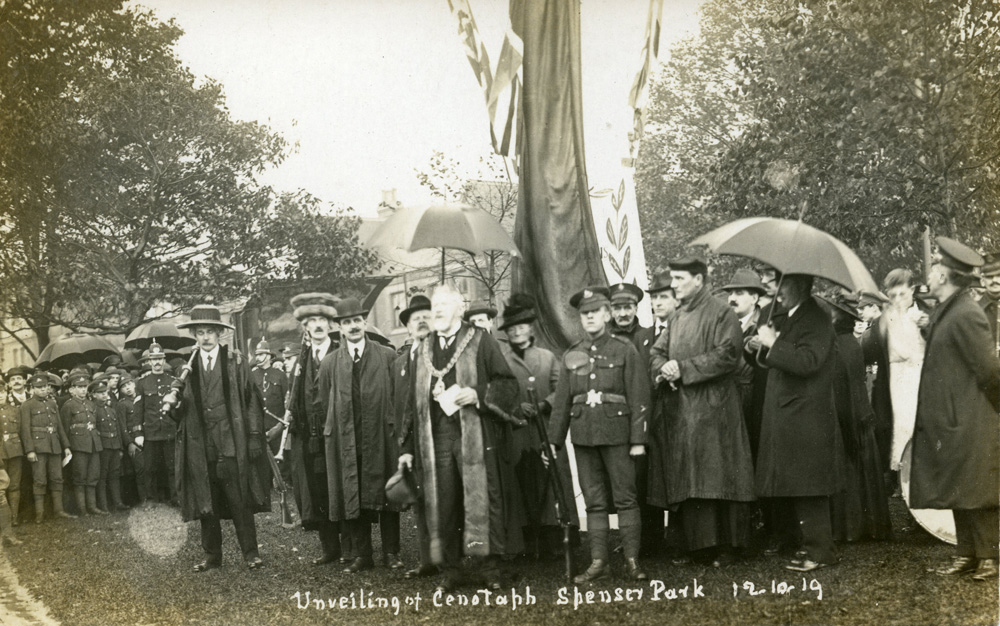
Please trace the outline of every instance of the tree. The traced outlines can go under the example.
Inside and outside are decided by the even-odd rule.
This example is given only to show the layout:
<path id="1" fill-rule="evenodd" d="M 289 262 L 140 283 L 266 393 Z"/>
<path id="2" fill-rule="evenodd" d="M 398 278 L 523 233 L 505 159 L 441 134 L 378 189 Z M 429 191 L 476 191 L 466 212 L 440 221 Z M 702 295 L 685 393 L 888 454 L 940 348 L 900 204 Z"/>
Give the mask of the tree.
<path id="1" fill-rule="evenodd" d="M 174 54 L 173 46 L 182 33 L 173 21 L 162 23 L 141 7 L 124 8 L 119 0 L 92 0 L 69 3 L 8 3 L 0 7 L 0 130 L 0 269 L 3 293 L 1 317 L 26 319 L 44 347 L 52 324 L 124 333 L 142 323 L 152 304 L 169 303 L 180 310 L 198 302 L 225 300 L 249 295 L 271 280 L 317 273 L 319 260 L 337 256 L 344 278 L 357 278 L 374 259 L 356 247 L 357 222 L 338 215 L 332 224 L 318 225 L 318 201 L 304 193 L 281 195 L 256 180 L 262 172 L 281 163 L 289 150 L 285 141 L 262 124 L 233 121 L 226 108 L 222 86 L 211 80 L 197 81 Z M 333 233 L 338 252 L 314 245 L 315 233 Z"/>
<path id="2" fill-rule="evenodd" d="M 646 171 L 646 198 L 665 192 L 677 195 L 704 214 L 720 221 L 751 215 L 797 217 L 804 208 L 806 221 L 838 236 L 862 255 L 878 275 L 896 265 L 917 265 L 923 226 L 988 249 L 1000 244 L 1000 196 L 996 179 L 1000 155 L 1000 113 L 997 87 L 1000 70 L 1000 2 L 904 0 L 888 4 L 862 0 L 797 3 L 786 0 L 759 0 L 738 5 L 711 2 L 704 7 L 702 39 L 684 44 L 657 82 L 661 88 L 675 87 L 675 77 L 686 74 L 696 79 L 686 89 L 704 94 L 686 103 L 659 96 L 654 112 L 669 131 L 683 130 L 684 139 L 669 134 L 646 144 L 680 162 L 673 172 Z M 726 33 L 748 33 L 748 38 L 726 37 Z"/>
<path id="3" fill-rule="evenodd" d="M 479 177 L 468 178 L 460 175 L 458 162 L 435 150 L 428 164 L 428 171 L 417 171 L 418 180 L 436 197 L 445 202 L 458 201 L 482 210 L 493 216 L 509 233 L 513 232 L 515 214 L 517 207 L 517 186 L 512 181 L 506 166 L 496 154 L 480 160 Z M 486 287 L 489 303 L 494 306 L 498 304 L 499 293 L 510 277 L 511 257 L 508 252 L 488 251 L 480 255 L 472 255 L 463 251 L 447 250 L 446 259 L 460 267 L 460 271 L 480 282 Z"/>

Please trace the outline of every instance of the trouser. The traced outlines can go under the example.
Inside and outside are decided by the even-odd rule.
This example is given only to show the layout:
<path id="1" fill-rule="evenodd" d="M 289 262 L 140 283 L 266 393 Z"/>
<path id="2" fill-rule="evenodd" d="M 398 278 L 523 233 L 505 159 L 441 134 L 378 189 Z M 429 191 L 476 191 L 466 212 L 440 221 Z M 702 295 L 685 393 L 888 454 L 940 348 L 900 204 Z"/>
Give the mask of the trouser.
<path id="1" fill-rule="evenodd" d="M 618 515 L 625 558 L 634 558 L 638 556 L 641 531 L 641 519 L 636 497 L 636 486 L 633 462 L 628 453 L 629 444 L 606 446 L 575 446 L 578 474 L 585 501 L 592 559 L 608 561 L 608 549 L 609 507 L 613 500 Z M 607 493 L 606 481 L 610 483 L 611 495 Z"/>
<path id="2" fill-rule="evenodd" d="M 360 518 L 349 520 L 342 522 L 345 533 L 349 536 L 349 557 L 354 558 L 371 558 L 373 554 L 373 547 L 371 537 L 371 513 L 363 512 Z M 399 512 L 383 511 L 378 513 L 378 521 L 382 543 L 382 551 L 383 555 L 399 553 L 400 545 L 399 522 Z"/>
<path id="3" fill-rule="evenodd" d="M 72 450 L 71 471 L 73 483 L 76 487 L 96 487 L 101 475 L 101 463 L 100 452 L 84 452 Z"/>
<path id="4" fill-rule="evenodd" d="M 153 441 L 147 439 L 144 444 L 145 465 L 145 471 L 147 482 L 147 497 L 158 499 L 176 499 L 176 489 L 174 481 L 174 450 L 175 440 L 172 439 Z"/>
<path id="5" fill-rule="evenodd" d="M 32 464 L 33 494 L 37 498 L 46 494 L 47 489 L 53 492 L 62 492 L 63 478 L 62 480 L 61 454 L 36 453 L 37 461 Z"/>
<path id="6" fill-rule="evenodd" d="M 129 462 L 132 466 L 137 495 L 140 504 L 144 503 L 149 497 L 148 482 L 146 467 L 146 456 L 144 450 L 141 449 L 136 451 L 134 455 L 129 456 Z"/>
<path id="7" fill-rule="evenodd" d="M 101 470 L 98 482 L 97 497 L 97 504 L 100 509 L 107 509 L 108 502 L 117 508 L 122 502 L 120 480 L 121 476 L 122 454 L 121 449 L 105 449 L 100 454 L 100 464 Z"/>
<path id="8" fill-rule="evenodd" d="M 433 566 L 430 551 L 430 542 L 426 518 L 426 512 L 423 499 L 419 499 L 413 505 L 413 510 L 416 523 L 417 538 L 419 554 L 419 562 L 421 567 Z"/>
<path id="9" fill-rule="evenodd" d="M 245 560 L 250 561 L 258 557 L 258 547 L 254 517 L 240 489 L 240 481 L 235 459 L 231 457 L 224 457 L 216 461 L 208 461 L 208 472 L 213 514 L 205 517 L 201 518 L 201 542 L 209 563 L 215 565 L 222 564 L 222 538 L 220 518 L 213 512 L 218 510 L 224 501 L 231 515 L 238 541 Z"/>
<path id="10" fill-rule="evenodd" d="M 956 551 L 957 556 L 966 557 L 974 557 L 980 559 L 998 559 L 998 533 L 1000 533 L 1000 509 L 996 508 L 988 509 L 955 509 L 953 513 L 955 522 L 957 542 Z"/>
<path id="11" fill-rule="evenodd" d="M 647 504 L 649 464 L 649 453 L 634 458 L 636 497 L 641 513 L 641 551 L 645 554 L 653 554 L 659 551 L 662 547 L 664 535 L 664 509 Z"/>
<path id="12" fill-rule="evenodd" d="M 829 564 L 834 561 L 834 544 L 829 500 L 829 496 L 804 496 L 770 499 L 768 503 L 773 512 L 787 511 L 791 521 L 797 522 L 801 548 L 812 561 Z M 776 526 L 781 526 L 780 521 Z"/>
<path id="13" fill-rule="evenodd" d="M 323 553 L 325 557 L 339 558 L 342 553 L 340 530 L 340 524 L 328 520 L 324 521 L 316 522 Z"/>
<path id="14" fill-rule="evenodd" d="M 10 481 L 10 483 L 6 491 L 6 496 L 9 506 L 12 518 L 12 523 L 17 526 L 21 491 L 22 471 L 24 457 L 21 456 L 5 459 L 6 468 Z"/>
<path id="15" fill-rule="evenodd" d="M 434 459 L 437 482 L 438 524 L 444 566 L 457 566 L 462 558 L 462 549 L 464 518 L 464 486 L 461 473 L 463 454 L 460 428 L 441 429 L 433 431 L 434 447 Z"/>

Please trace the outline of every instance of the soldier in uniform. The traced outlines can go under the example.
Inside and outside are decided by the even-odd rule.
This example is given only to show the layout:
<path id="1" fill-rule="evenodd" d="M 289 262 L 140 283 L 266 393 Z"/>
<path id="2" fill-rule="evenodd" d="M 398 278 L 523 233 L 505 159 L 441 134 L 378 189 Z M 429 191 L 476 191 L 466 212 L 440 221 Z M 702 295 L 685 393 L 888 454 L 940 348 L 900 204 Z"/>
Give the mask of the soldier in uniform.
<path id="1" fill-rule="evenodd" d="M 633 457 L 645 454 L 647 413 L 650 399 L 648 375 L 635 348 L 628 340 L 608 333 L 608 325 L 611 320 L 611 307 L 608 289 L 601 287 L 591 287 L 574 294 L 569 303 L 580 312 L 581 323 L 588 336 L 571 347 L 564 356 L 549 428 L 549 437 L 554 453 L 562 446 L 569 430 L 573 442 L 581 487 L 584 495 L 592 561 L 588 569 L 573 580 L 578 584 L 594 581 L 609 575 L 608 553 L 609 511 L 612 501 L 617 511 L 628 575 L 637 581 L 648 578 L 638 564 L 641 530 Z"/>
<path id="2" fill-rule="evenodd" d="M 990 326 L 995 352 L 1000 356 L 1000 250 L 984 255 L 984 264 L 980 269 L 980 280 L 984 291 L 983 296 L 979 302 L 985 313 Z"/>
<path id="3" fill-rule="evenodd" d="M 5 459 L 5 468 L 8 475 L 9 483 L 5 490 L 6 498 L 12 518 L 12 526 L 18 526 L 19 501 L 22 476 L 23 448 L 20 436 L 19 411 L 17 407 L 7 402 L 7 398 L 3 395 L 0 399 L 0 434 L 2 438 L 0 445 L 0 453 Z"/>
<path id="4" fill-rule="evenodd" d="M 28 399 L 29 395 L 27 387 L 27 380 L 31 373 L 31 369 L 24 366 L 17 366 L 9 369 L 6 375 L 7 387 L 7 403 L 17 408 Z"/>
<path id="5" fill-rule="evenodd" d="M 32 376 L 30 381 L 32 397 L 19 406 L 20 416 L 21 440 L 25 453 L 25 457 L 32 465 L 33 488 L 36 523 L 42 523 L 44 515 L 44 500 L 47 488 L 51 494 L 53 511 L 56 516 L 66 518 L 76 517 L 64 511 L 62 497 L 63 485 L 61 460 L 71 455 L 69 441 L 59 417 L 58 407 L 50 399 L 49 378 L 43 371 Z"/>
<path id="6" fill-rule="evenodd" d="M 472 325 L 480 328 L 492 335 L 494 324 L 498 311 L 494 308 L 490 306 L 488 302 L 482 301 L 477 301 L 470 306 L 464 315 L 464 320 Z"/>
<path id="7" fill-rule="evenodd" d="M 164 396 L 169 393 L 173 378 L 164 371 L 165 355 L 160 345 L 154 341 L 141 359 L 150 366 L 150 372 L 136 383 L 135 410 L 143 418 L 143 432 L 135 439 L 141 451 L 132 458 L 135 463 L 144 467 L 147 497 L 160 501 L 177 502 L 174 459 L 175 451 L 176 427 L 161 411 Z"/>
<path id="8" fill-rule="evenodd" d="M 124 420 L 119 414 L 110 398 L 106 379 L 98 379 L 90 385 L 90 394 L 97 410 L 97 429 L 101 440 L 102 450 L 100 454 L 100 475 L 97 487 L 97 509 L 108 511 L 110 506 L 117 511 L 125 510 L 121 495 L 121 471 L 124 443 L 126 439 Z"/>
<path id="9" fill-rule="evenodd" d="M 13 525 L 12 513 L 7 500 L 6 490 L 10 484 L 10 478 L 6 470 L 4 446 L 0 445 L 0 541 L 5 546 L 14 546 L 24 543 L 15 537 L 12 530 Z"/>
<path id="10" fill-rule="evenodd" d="M 69 377 L 69 387 L 70 399 L 65 402 L 60 410 L 61 421 L 70 443 L 72 453 L 71 470 L 77 506 L 81 515 L 92 514 L 108 514 L 97 507 L 96 491 L 100 476 L 100 453 L 103 449 L 100 436 L 97 430 L 97 414 L 96 405 L 87 397 L 89 380 L 85 373 L 76 373 Z"/>

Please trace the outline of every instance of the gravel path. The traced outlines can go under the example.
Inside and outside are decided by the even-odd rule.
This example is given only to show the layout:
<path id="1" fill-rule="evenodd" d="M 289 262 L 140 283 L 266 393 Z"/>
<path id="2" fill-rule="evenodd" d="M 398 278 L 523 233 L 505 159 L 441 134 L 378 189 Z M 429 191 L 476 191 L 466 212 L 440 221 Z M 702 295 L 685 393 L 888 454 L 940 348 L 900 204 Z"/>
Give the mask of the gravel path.
<path id="1" fill-rule="evenodd" d="M 46 607 L 34 599 L 27 590 L 20 585 L 16 574 L 4 552 L 0 549 L 0 625 L 7 626 L 33 625 L 54 626 L 59 623 L 49 617 Z"/>

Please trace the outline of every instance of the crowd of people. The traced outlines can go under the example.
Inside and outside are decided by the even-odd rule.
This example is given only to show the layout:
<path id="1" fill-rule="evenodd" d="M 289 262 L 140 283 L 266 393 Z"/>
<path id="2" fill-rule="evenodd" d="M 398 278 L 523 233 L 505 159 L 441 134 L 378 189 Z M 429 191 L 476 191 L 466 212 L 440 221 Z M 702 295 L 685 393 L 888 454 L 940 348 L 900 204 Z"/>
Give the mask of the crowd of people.
<path id="1" fill-rule="evenodd" d="M 465 296 L 447 283 L 413 297 L 399 315 L 409 339 L 396 351 L 371 334 L 361 302 L 324 293 L 301 293 L 290 302 L 303 331 L 302 343 L 277 354 L 262 340 L 251 362 L 220 340 L 229 327 L 213 305 L 196 306 L 185 324 L 197 342 L 190 360 L 167 372 L 166 354 L 156 342 L 143 354 L 141 371 L 76 369 L 61 377 L 20 367 L 8 370 L 0 413 L 5 473 L 0 473 L 0 532 L 6 545 L 15 545 L 23 473 L 30 469 L 35 522 L 45 520 L 47 493 L 55 518 L 123 510 L 121 475 L 133 476 L 139 503 L 155 500 L 179 506 L 184 520 L 199 520 L 205 559 L 193 567 L 197 573 L 222 566 L 221 519 L 231 519 L 248 568 L 262 567 L 253 513 L 271 510 L 272 479 L 292 490 L 301 528 L 319 533 L 315 566 L 340 566 L 347 575 L 375 567 L 372 531 L 379 525 L 382 565 L 409 578 L 434 576 L 446 592 L 465 582 L 500 589 L 507 558 L 552 558 L 581 542 L 571 461 L 583 496 L 590 562 L 574 579 L 578 585 L 608 577 L 613 559 L 612 514 L 616 515 L 626 576 L 646 580 L 641 558 L 717 564 L 762 553 L 786 555 L 788 571 L 809 572 L 837 563 L 836 542 L 892 539 L 888 499 L 900 491 L 899 470 L 909 468 L 906 499 L 911 508 L 952 510 L 957 540 L 956 556 L 934 573 L 995 582 L 997 577 L 1000 438 L 1000 254 L 980 255 L 959 242 L 941 237 L 933 264 L 921 284 L 906 268 L 887 273 L 880 293 L 851 293 L 837 287 L 818 294 L 814 277 L 762 267 L 738 269 L 721 287 L 713 288 L 707 263 L 699 257 L 676 258 L 644 291 L 629 283 L 583 288 L 566 303 L 578 311 L 584 338 L 559 357 L 537 341 L 538 308 L 533 298 L 515 293 L 500 314 L 486 303 L 467 304 Z M 409 570 L 400 557 L 400 512 L 413 507 L 420 558 Z M 654 325 L 641 326 L 637 307 L 649 294 Z M 64 474 L 73 487 L 73 498 L 63 498 Z"/>

